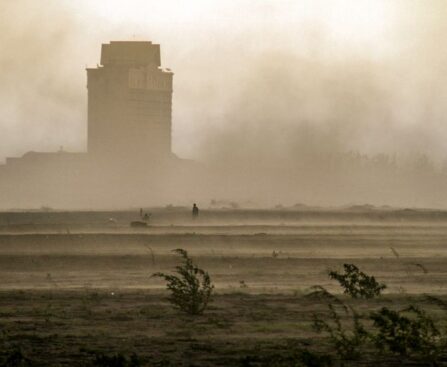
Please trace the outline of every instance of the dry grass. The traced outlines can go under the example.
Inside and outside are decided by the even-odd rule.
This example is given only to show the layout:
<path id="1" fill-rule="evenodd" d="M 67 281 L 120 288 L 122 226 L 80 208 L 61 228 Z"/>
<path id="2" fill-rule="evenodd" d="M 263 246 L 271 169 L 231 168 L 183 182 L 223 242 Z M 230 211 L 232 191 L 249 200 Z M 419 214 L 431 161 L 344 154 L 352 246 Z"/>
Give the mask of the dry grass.
<path id="1" fill-rule="evenodd" d="M 215 302 L 207 313 L 199 317 L 191 317 L 173 310 L 165 300 L 165 294 L 142 292 L 78 291 L 12 291 L 0 293 L 0 316 L 2 329 L 10 346 L 20 346 L 27 357 L 44 365 L 61 365 L 64 361 L 75 360 L 81 364 L 91 360 L 93 351 L 107 354 L 122 353 L 126 355 L 136 353 L 149 365 L 162 365 L 163 360 L 173 366 L 189 365 L 202 366 L 235 366 L 242 365 L 244 357 L 268 358 L 278 355 L 286 355 L 302 347 L 321 352 L 330 351 L 330 347 L 312 329 L 312 313 L 326 315 L 327 304 L 302 296 L 280 295 L 251 295 L 243 293 L 222 294 L 215 296 Z M 364 314 L 381 306 L 396 307 L 411 303 L 419 304 L 434 314 L 437 321 L 445 325 L 447 321 L 447 315 L 423 297 L 397 296 L 387 296 L 381 299 L 365 301 L 360 300 L 348 301 Z M 363 362 L 374 366 L 372 354 Z M 393 358 L 389 357 L 388 361 L 392 366 Z"/>

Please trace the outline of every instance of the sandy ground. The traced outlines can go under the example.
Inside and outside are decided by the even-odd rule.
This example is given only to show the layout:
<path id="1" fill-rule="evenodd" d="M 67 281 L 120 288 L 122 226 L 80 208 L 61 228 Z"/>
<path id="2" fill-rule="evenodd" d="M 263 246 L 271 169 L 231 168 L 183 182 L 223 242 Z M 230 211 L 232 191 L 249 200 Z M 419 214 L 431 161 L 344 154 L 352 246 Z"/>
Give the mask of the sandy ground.
<path id="1" fill-rule="evenodd" d="M 0 289 L 34 289 L 99 288 L 135 289 L 160 288 L 162 284 L 149 276 L 156 271 L 170 271 L 177 263 L 177 259 L 172 253 L 172 249 L 185 248 L 202 267 L 209 271 L 219 291 L 237 290 L 243 280 L 251 292 L 287 292 L 304 291 L 312 285 L 320 284 L 337 291 L 327 277 L 328 270 L 340 268 L 344 262 L 354 263 L 388 284 L 390 293 L 447 293 L 447 227 L 440 225 L 379 225 L 344 225 L 311 225 L 289 226 L 282 231 L 276 226 L 221 226 L 181 227 L 167 226 L 165 234 L 162 227 L 126 232 L 117 230 L 113 233 L 88 233 L 71 230 L 67 233 L 18 233 L 0 234 Z"/>
<path id="2" fill-rule="evenodd" d="M 137 353 L 147 366 L 259 366 L 272 364 L 264 359 L 270 356 L 283 355 L 302 347 L 331 351 L 326 341 L 312 331 L 311 320 L 313 312 L 325 312 L 327 305 L 304 297 L 311 286 L 319 284 L 340 295 L 341 289 L 327 277 L 328 269 L 341 269 L 343 263 L 353 263 L 388 285 L 385 296 L 377 301 L 357 301 L 356 307 L 366 312 L 382 305 L 398 307 L 412 303 L 422 305 L 433 311 L 436 318 L 444 325 L 447 318 L 425 303 L 423 293 L 447 296 L 447 221 L 423 221 L 406 222 L 341 222 L 245 223 L 241 224 L 193 223 L 154 224 L 150 228 L 133 229 L 123 223 L 95 227 L 72 223 L 18 226 L 12 222 L 0 230 L 0 319 L 4 346 L 2 356 L 19 347 L 35 364 L 44 366 L 89 365 L 95 353 Z M 208 313 L 198 318 L 187 317 L 172 309 L 167 301 L 163 281 L 149 276 L 156 271 L 170 272 L 178 262 L 178 257 L 170 252 L 176 248 L 185 248 L 199 265 L 209 271 L 216 288 L 215 300 Z M 374 360 L 368 357 L 351 365 L 406 365 L 387 355 Z"/>

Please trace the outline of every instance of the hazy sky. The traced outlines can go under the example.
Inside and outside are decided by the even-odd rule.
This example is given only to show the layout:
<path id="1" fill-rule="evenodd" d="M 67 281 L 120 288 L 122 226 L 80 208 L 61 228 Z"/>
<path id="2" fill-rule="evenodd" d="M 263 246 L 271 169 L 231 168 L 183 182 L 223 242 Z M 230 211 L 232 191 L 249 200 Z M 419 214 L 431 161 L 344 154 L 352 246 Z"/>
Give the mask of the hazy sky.
<path id="1" fill-rule="evenodd" d="M 326 0 L 264 1 L 247 0 L 223 1 L 75 0 L 0 0 L 0 162 L 7 156 L 20 155 L 29 150 L 56 150 L 61 146 L 68 150 L 79 151 L 86 147 L 86 66 L 94 66 L 99 62 L 100 45 L 111 40 L 150 40 L 161 45 L 163 66 L 174 70 L 173 141 L 175 153 L 185 157 L 200 157 L 226 150 L 230 141 L 243 135 L 253 149 L 266 139 L 277 144 L 296 144 L 294 139 L 283 139 L 300 133 L 302 126 L 335 136 L 329 144 L 345 150 L 353 149 L 372 154 L 380 152 L 403 154 L 414 151 L 425 152 L 438 159 L 446 159 L 445 145 L 447 126 L 445 122 L 447 61 L 445 41 L 447 2 L 440 0 Z"/>

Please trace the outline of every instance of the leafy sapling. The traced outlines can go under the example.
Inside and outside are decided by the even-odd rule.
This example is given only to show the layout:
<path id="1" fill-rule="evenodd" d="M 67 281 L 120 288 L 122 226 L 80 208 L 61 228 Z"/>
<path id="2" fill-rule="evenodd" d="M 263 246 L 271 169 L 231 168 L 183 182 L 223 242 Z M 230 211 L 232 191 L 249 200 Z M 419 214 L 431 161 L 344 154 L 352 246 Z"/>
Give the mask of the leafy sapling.
<path id="1" fill-rule="evenodd" d="M 369 299 L 380 295 L 382 291 L 386 288 L 385 284 L 377 282 L 374 276 L 369 276 L 363 272 L 360 271 L 358 267 L 353 264 L 344 264 L 344 273 L 342 274 L 336 271 L 329 271 L 329 277 L 338 281 L 342 288 L 344 289 L 344 293 L 347 294 L 353 298 L 362 298 Z"/>
<path id="2" fill-rule="evenodd" d="M 172 293 L 168 299 L 173 306 L 190 315 L 200 315 L 205 311 L 211 299 L 214 286 L 211 282 L 209 274 L 195 265 L 192 260 L 188 255 L 187 251 L 180 249 L 172 250 L 182 257 L 183 263 L 175 268 L 178 275 L 172 275 L 159 272 L 152 275 L 153 276 L 163 278 L 167 283 L 167 289 Z"/>

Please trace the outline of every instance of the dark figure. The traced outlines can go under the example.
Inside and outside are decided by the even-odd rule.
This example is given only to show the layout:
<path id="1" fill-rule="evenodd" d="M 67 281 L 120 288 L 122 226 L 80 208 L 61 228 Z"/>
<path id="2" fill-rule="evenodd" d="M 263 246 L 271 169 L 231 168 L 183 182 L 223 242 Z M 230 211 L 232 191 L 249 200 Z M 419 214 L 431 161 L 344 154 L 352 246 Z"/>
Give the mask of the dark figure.
<path id="1" fill-rule="evenodd" d="M 198 217 L 199 213 L 199 209 L 195 203 L 193 205 L 192 211 L 192 215 L 193 219 L 196 219 Z"/>

